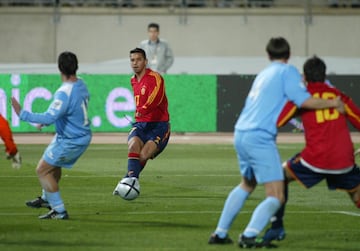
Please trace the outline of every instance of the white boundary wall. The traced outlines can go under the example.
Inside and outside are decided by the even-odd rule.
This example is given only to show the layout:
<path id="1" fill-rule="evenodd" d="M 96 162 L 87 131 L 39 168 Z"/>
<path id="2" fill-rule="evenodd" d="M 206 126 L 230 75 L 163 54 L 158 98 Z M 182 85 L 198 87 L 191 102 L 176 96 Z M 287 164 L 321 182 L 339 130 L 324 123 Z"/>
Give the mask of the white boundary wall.
<path id="1" fill-rule="evenodd" d="M 292 47 L 292 59 L 300 67 L 307 56 L 315 54 L 325 58 L 330 66 L 328 71 L 339 74 L 357 74 L 359 70 L 360 46 L 360 10 L 347 8 L 339 9 L 313 9 L 311 22 L 306 20 L 303 8 L 221 9 L 189 9 L 186 14 L 180 9 L 139 9 L 63 8 L 59 10 L 58 22 L 53 8 L 10 8 L 2 7 L 0 11 L 0 58 L 1 68 L 14 66 L 8 63 L 32 63 L 31 68 L 42 67 L 48 68 L 48 65 L 33 65 L 40 63 L 55 63 L 57 55 L 64 50 L 74 51 L 78 56 L 84 72 L 92 73 L 103 66 L 110 68 L 109 73 L 125 73 L 130 72 L 127 59 L 129 50 L 137 46 L 139 42 L 147 37 L 146 29 L 148 22 L 158 22 L 161 27 L 161 36 L 169 41 L 176 57 L 175 64 L 169 73 L 215 73 L 219 74 L 240 73 L 255 73 L 266 64 L 265 53 L 265 46 L 270 37 L 282 36 L 288 39 Z"/>

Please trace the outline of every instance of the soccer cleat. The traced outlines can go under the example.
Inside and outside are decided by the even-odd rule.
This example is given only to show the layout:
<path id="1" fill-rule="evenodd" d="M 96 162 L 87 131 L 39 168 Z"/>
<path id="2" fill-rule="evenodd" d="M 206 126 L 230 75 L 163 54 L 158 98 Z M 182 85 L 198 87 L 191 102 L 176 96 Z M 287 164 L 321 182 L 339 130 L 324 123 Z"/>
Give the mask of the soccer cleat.
<path id="1" fill-rule="evenodd" d="M 209 244 L 231 244 L 233 243 L 232 239 L 229 238 L 227 234 L 225 238 L 221 238 L 216 234 L 215 233 L 211 235 L 209 240 L 208 243 Z"/>
<path id="2" fill-rule="evenodd" d="M 270 242 L 274 240 L 280 241 L 285 239 L 286 235 L 285 230 L 283 227 L 278 227 L 280 228 L 269 228 L 265 233 L 263 237 L 263 240 L 267 242 Z"/>
<path id="3" fill-rule="evenodd" d="M 21 168 L 22 159 L 19 152 L 18 152 L 14 155 L 7 154 L 7 159 L 12 160 L 12 166 L 14 169 L 18 169 Z"/>
<path id="4" fill-rule="evenodd" d="M 265 241 L 261 238 L 253 237 L 245 237 L 244 235 L 240 235 L 239 238 L 238 244 L 240 248 L 275 248 L 278 247 L 270 242 Z"/>
<path id="5" fill-rule="evenodd" d="M 34 208 L 46 208 L 51 209 L 50 205 L 49 205 L 48 201 L 43 200 L 41 197 L 38 197 L 33 200 L 25 202 L 26 206 Z"/>
<path id="6" fill-rule="evenodd" d="M 68 215 L 67 211 L 65 211 L 61 213 L 58 212 L 52 209 L 53 210 L 51 210 L 46 214 L 39 216 L 39 219 L 49 219 L 64 220 L 69 219 L 69 215 Z"/>

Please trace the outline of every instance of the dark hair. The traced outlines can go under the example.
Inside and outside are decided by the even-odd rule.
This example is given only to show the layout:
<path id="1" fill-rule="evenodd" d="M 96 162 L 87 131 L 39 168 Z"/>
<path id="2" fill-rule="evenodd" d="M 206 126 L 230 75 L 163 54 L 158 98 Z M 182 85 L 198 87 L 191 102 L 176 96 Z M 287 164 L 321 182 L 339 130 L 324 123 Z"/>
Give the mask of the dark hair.
<path id="1" fill-rule="evenodd" d="M 144 50 L 140 48 L 134 48 L 136 49 L 132 49 L 130 52 L 130 54 L 138 53 L 142 54 L 143 58 L 146 59 L 146 54 Z"/>
<path id="2" fill-rule="evenodd" d="M 324 82 L 326 77 L 326 65 L 323 60 L 318 57 L 315 54 L 313 57 L 308 59 L 304 64 L 303 67 L 303 71 L 305 76 L 305 80 L 308 82 Z"/>
<path id="3" fill-rule="evenodd" d="M 290 55 L 290 46 L 286 39 L 285 39 L 281 37 L 277 37 L 275 38 L 271 38 L 268 43 L 266 47 L 266 50 L 271 60 L 278 59 L 289 59 Z"/>
<path id="4" fill-rule="evenodd" d="M 68 77 L 72 75 L 75 75 L 78 68 L 78 61 L 76 56 L 74 53 L 67 51 L 65 51 L 60 54 L 58 58 L 58 67 L 61 73 Z"/>
<path id="5" fill-rule="evenodd" d="M 158 32 L 160 28 L 159 24 L 155 23 L 151 23 L 149 24 L 148 25 L 148 31 L 150 28 L 154 28 L 157 29 Z"/>

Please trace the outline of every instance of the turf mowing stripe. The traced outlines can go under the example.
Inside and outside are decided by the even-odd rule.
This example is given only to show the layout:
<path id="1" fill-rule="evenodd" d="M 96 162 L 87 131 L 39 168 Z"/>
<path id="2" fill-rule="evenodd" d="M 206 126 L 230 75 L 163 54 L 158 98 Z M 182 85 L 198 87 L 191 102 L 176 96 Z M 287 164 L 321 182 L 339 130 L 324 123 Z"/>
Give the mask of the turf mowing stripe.
<path id="1" fill-rule="evenodd" d="M 184 214 L 182 215 L 189 214 L 219 214 L 222 212 L 220 211 L 166 211 L 139 211 L 137 212 L 121 212 L 122 215 L 126 214 L 129 215 L 166 215 L 171 214 L 175 215 L 177 214 L 179 215 Z M 286 215 L 287 214 L 327 214 L 331 213 L 336 214 L 342 214 L 350 216 L 360 217 L 360 214 L 358 213 L 343 211 L 287 211 Z M 4 212 L 0 212 L 0 216 L 32 216 L 35 214 L 33 213 L 18 213 Z M 80 213 L 70 214 L 73 215 L 116 215 L 113 213 L 109 213 L 99 211 L 101 212 L 90 212 Z M 253 211 L 241 211 L 242 214 L 252 214 Z"/>

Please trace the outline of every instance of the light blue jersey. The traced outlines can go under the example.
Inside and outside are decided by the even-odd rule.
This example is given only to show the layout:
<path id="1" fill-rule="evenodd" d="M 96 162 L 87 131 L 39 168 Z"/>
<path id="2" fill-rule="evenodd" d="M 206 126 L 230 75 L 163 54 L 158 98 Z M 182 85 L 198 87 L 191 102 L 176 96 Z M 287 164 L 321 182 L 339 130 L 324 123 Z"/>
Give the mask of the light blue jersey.
<path id="1" fill-rule="evenodd" d="M 54 166 L 63 167 L 71 167 L 87 148 L 90 143 L 92 137 L 87 110 L 89 97 L 89 93 L 85 84 L 80 78 L 77 82 L 71 83 L 64 82 L 56 92 L 53 100 L 46 112 L 42 113 L 33 113 L 23 110 L 20 112 L 20 119 L 26 121 L 46 125 L 55 124 L 56 135 L 51 143 L 45 151 L 43 157 L 47 163 Z"/>
<path id="2" fill-rule="evenodd" d="M 288 100 L 293 101 L 299 108 L 303 102 L 311 96 L 307 91 L 301 80 L 301 77 L 298 71 L 294 66 L 275 61 L 258 74 L 254 81 L 246 100 L 245 105 L 235 126 L 236 130 L 244 131 L 255 130 L 264 130 L 276 136 L 277 132 L 276 121 L 283 107 Z"/>
<path id="3" fill-rule="evenodd" d="M 61 137 L 77 141 L 77 139 L 81 140 L 82 137 L 91 135 L 90 124 L 88 118 L 87 109 L 89 97 L 89 93 L 86 86 L 82 80 L 78 79 L 76 83 L 63 83 L 54 95 L 54 99 L 45 113 L 31 113 L 22 109 L 19 119 L 30 122 L 45 125 L 49 125 L 55 123 L 55 129 L 57 134 Z"/>

